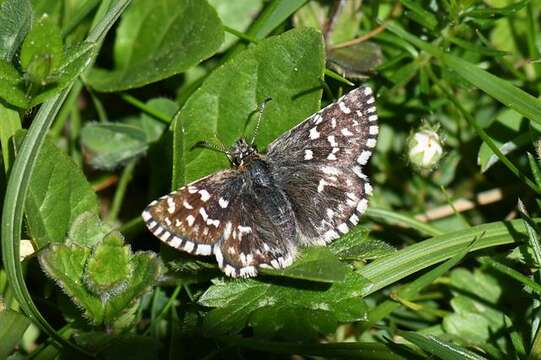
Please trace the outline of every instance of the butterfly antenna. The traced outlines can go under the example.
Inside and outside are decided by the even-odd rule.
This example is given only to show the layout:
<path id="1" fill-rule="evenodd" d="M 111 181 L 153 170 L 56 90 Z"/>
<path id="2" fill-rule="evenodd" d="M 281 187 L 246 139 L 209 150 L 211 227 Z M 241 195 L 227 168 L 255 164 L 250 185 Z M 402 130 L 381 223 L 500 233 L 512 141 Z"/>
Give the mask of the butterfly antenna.
<path id="1" fill-rule="evenodd" d="M 190 148 L 190 150 L 194 150 L 196 148 L 204 148 L 220 152 L 226 154 L 230 153 L 225 149 L 225 147 L 223 144 L 217 145 L 210 143 L 206 141 L 200 141 L 196 143 Z"/>
<path id="2" fill-rule="evenodd" d="M 254 144 L 260 125 L 263 113 L 267 103 L 273 99 L 270 97 L 268 97 L 263 100 L 263 102 L 258 106 L 258 110 L 259 114 L 255 129 L 254 128 L 253 136 L 251 142 L 252 146 Z"/>

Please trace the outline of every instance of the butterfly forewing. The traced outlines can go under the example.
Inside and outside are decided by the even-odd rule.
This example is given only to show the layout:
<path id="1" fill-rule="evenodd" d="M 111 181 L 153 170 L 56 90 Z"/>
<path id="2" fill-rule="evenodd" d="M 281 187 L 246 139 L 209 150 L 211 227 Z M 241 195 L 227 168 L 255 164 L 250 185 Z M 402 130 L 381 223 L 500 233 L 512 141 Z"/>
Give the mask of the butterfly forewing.
<path id="1" fill-rule="evenodd" d="M 269 147 L 268 160 L 272 167 L 280 187 L 284 188 L 294 209 L 298 223 L 301 243 L 310 244 L 324 244 L 348 232 L 350 228 L 358 223 L 359 217 L 367 208 L 367 197 L 371 194 L 372 189 L 362 169 L 369 159 L 376 144 L 378 129 L 375 101 L 371 88 L 361 87 L 352 91 L 312 116 L 273 142 Z"/>

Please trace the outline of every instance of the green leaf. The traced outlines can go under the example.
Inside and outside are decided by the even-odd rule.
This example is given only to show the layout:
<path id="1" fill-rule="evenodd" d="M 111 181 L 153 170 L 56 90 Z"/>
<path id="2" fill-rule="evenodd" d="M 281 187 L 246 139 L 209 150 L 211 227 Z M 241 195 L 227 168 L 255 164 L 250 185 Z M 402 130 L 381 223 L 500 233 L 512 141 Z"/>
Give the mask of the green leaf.
<path id="1" fill-rule="evenodd" d="M 66 242 L 66 244 L 75 244 L 84 246 L 93 247 L 107 235 L 112 229 L 102 222 L 99 217 L 95 212 L 87 211 L 79 215 L 72 223 Z"/>
<path id="2" fill-rule="evenodd" d="M 117 232 L 113 232 L 104 238 L 103 241 L 97 244 L 87 261 L 85 272 L 84 282 L 88 289 L 98 296 L 105 302 L 116 294 L 121 292 L 125 289 L 127 280 L 131 276 L 133 269 L 129 261 L 132 254 L 128 246 L 124 246 L 123 236 Z"/>
<path id="3" fill-rule="evenodd" d="M 0 60 L 0 98 L 5 100 L 9 104 L 23 108 L 28 105 L 28 101 L 24 87 L 24 80 L 22 76 L 13 65 L 1 59 Z"/>
<path id="4" fill-rule="evenodd" d="M 485 358 L 458 345 L 451 343 L 430 335 L 426 336 L 422 334 L 413 332 L 399 332 L 398 334 L 418 346 L 422 349 L 436 356 L 441 359 L 446 360 L 464 359 L 469 360 L 484 360 Z"/>
<path id="5" fill-rule="evenodd" d="M 0 60 L 11 62 L 15 54 L 19 48 L 31 26 L 32 18 L 32 8 L 29 0 L 5 0 L 0 3 Z"/>
<path id="6" fill-rule="evenodd" d="M 254 311 L 265 308 L 265 317 L 274 316 L 276 325 L 284 329 L 290 327 L 290 319 L 281 312 L 285 305 L 295 308 L 301 308 L 305 311 L 315 311 L 309 316 L 314 317 L 324 316 L 323 323 L 327 323 L 329 318 L 333 318 L 334 328 L 338 322 L 350 322 L 365 318 L 366 306 L 359 296 L 363 288 L 368 286 L 366 279 L 348 270 L 344 282 L 337 282 L 331 285 L 307 282 L 301 283 L 276 282 L 268 283 L 256 280 L 218 282 L 213 285 L 200 297 L 199 301 L 203 306 L 216 307 L 204 318 L 204 326 L 209 332 L 220 334 L 238 332 L 247 325 Z M 252 325 L 256 327 L 259 323 L 256 315 L 256 320 Z M 266 332 L 265 327 L 260 330 Z"/>
<path id="7" fill-rule="evenodd" d="M 321 310 L 308 310 L 301 307 L 292 306 L 285 304 L 283 305 L 271 306 L 258 309 L 252 314 L 249 321 L 250 326 L 254 328 L 256 336 L 261 337 L 274 338 L 278 337 L 292 341 L 297 340 L 316 338 L 318 335 L 331 333 L 335 331 L 337 324 L 335 317 L 329 311 Z M 284 319 L 288 319 L 287 323 Z"/>
<path id="8" fill-rule="evenodd" d="M 35 169 L 31 178 L 28 195 L 25 206 L 25 211 L 31 236 L 38 248 L 42 248 L 49 243 L 54 242 L 61 243 L 65 241 L 69 229 L 77 217 L 83 213 L 88 211 L 98 214 L 98 205 L 96 196 L 81 170 L 69 157 L 50 142 L 46 141 L 38 158 Z"/>
<path id="9" fill-rule="evenodd" d="M 26 37 L 22 45 L 20 57 L 20 63 L 22 68 L 33 82 L 43 84 L 47 84 L 47 78 L 64 62 L 64 49 L 60 30 L 51 18 L 47 14 L 43 14 L 40 18 L 35 21 L 31 30 Z"/>
<path id="10" fill-rule="evenodd" d="M 284 269 L 274 270 L 276 269 L 261 269 L 261 274 L 275 275 L 297 279 L 330 283 L 343 281 L 346 273 L 346 266 L 340 262 L 338 258 L 334 255 L 326 247 L 312 247 L 304 249 L 299 259 L 296 259 L 292 265 Z"/>
<path id="11" fill-rule="evenodd" d="M 14 350 L 21 340 L 25 331 L 32 322 L 27 317 L 20 313 L 10 310 L 0 311 L 0 328 L 0 359 L 6 359 L 10 353 Z"/>
<path id="12" fill-rule="evenodd" d="M 469 342 L 479 344 L 483 344 L 491 338 L 493 334 L 499 333 L 501 329 L 505 326 L 503 314 L 495 308 L 503 292 L 503 286 L 498 279 L 488 273 L 483 272 L 477 269 L 472 272 L 464 269 L 456 269 L 451 272 L 451 280 L 452 288 L 456 289 L 455 296 L 451 301 L 451 306 L 455 312 L 445 317 L 443 321 L 443 326 L 446 332 L 456 335 Z"/>
<path id="13" fill-rule="evenodd" d="M 142 0 L 134 0 L 122 18 L 118 29 L 114 49 L 115 68 L 111 71 L 100 69 L 94 69 L 88 79 L 92 87 L 100 91 L 110 92 L 138 87 L 167 78 L 173 75 L 180 73 L 197 64 L 214 53 L 222 43 L 224 38 L 222 24 L 215 11 L 205 0 L 162 0 L 157 7 L 155 3 Z"/>
<path id="14" fill-rule="evenodd" d="M 101 169 L 111 169 L 125 162 L 134 157 L 139 156 L 148 149 L 147 136 L 144 131 L 138 127 L 130 125 L 118 123 L 109 123 L 99 124 L 95 123 L 86 125 L 81 131 L 81 142 L 85 151 L 90 158 L 90 163 L 95 167 Z"/>
<path id="15" fill-rule="evenodd" d="M 228 162 L 224 155 L 202 149 L 190 150 L 194 143 L 201 140 L 212 140 L 216 134 L 225 144 L 231 144 L 243 135 L 250 136 L 254 126 L 253 120 L 245 131 L 247 121 L 254 118 L 258 106 L 266 97 L 272 97 L 272 101 L 267 104 L 256 142 L 259 148 L 263 149 L 276 137 L 318 110 L 321 93 L 319 89 L 324 69 L 322 38 L 319 33 L 310 29 L 288 31 L 281 35 L 267 39 L 240 53 L 210 75 L 205 82 L 190 98 L 174 120 L 173 183 L 175 187 L 227 166 Z"/>
<path id="16" fill-rule="evenodd" d="M 18 112 L 12 109 L 7 107 L 0 103 L 0 144 L 2 152 L 4 168 L 7 174 L 14 156 L 12 149 L 9 143 L 10 138 L 15 134 L 15 132 L 21 128 L 21 121 Z"/>
<path id="17" fill-rule="evenodd" d="M 342 236 L 337 240 L 331 243 L 328 247 L 330 251 L 343 260 L 356 260 L 371 259 L 388 255 L 395 252 L 396 249 L 384 242 L 376 239 L 371 239 L 369 236 L 369 231 L 366 229 L 361 227 L 357 227 L 352 229 L 349 233 Z"/>

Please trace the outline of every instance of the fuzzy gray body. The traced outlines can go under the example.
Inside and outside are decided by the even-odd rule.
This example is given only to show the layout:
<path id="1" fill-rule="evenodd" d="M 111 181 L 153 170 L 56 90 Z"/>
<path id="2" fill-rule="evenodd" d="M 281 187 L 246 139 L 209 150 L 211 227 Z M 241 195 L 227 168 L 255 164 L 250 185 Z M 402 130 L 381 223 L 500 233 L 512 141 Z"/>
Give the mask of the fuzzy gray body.
<path id="1" fill-rule="evenodd" d="M 360 87 L 347 94 L 336 102 L 323 109 L 280 137 L 271 144 L 266 155 L 261 155 L 241 138 L 228 153 L 233 168 L 205 177 L 151 203 L 142 214 L 148 228 L 163 241 L 178 249 L 201 255 L 215 255 L 221 269 L 229 276 L 255 276 L 259 267 L 283 268 L 291 264 L 300 245 L 324 245 L 349 231 L 359 220 L 359 216 L 366 210 L 368 197 L 372 189 L 362 169 L 367 162 L 375 146 L 378 132 L 377 118 L 372 91 L 366 87 Z"/>

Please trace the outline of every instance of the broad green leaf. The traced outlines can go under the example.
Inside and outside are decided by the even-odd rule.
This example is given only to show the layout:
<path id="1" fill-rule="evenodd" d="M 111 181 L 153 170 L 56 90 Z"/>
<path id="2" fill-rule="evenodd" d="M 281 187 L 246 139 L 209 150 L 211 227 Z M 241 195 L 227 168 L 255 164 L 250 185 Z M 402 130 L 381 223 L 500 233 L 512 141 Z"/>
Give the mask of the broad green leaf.
<path id="1" fill-rule="evenodd" d="M 272 97 L 272 101 L 267 104 L 260 129 L 256 141 L 259 149 L 263 149 L 275 138 L 311 114 L 318 110 L 321 93 L 319 89 L 324 67 L 322 39 L 319 33 L 310 29 L 288 31 L 281 35 L 267 39 L 240 53 L 210 75 L 205 82 L 190 98 L 174 120 L 173 179 L 174 187 L 201 177 L 228 165 L 226 156 L 202 149 L 189 150 L 196 143 L 202 140 L 213 141 L 216 136 L 228 146 L 242 136 L 250 137 L 253 129 L 257 106 L 267 97 Z"/>
<path id="2" fill-rule="evenodd" d="M 27 317 L 20 313 L 10 310 L 4 310 L 0 312 L 0 359 L 6 359 L 11 352 L 12 352 L 22 339 L 23 334 L 31 323 L 31 322 Z"/>
<path id="3" fill-rule="evenodd" d="M 455 312 L 445 317 L 443 321 L 443 327 L 447 332 L 462 338 L 466 341 L 478 344 L 482 344 L 488 341 L 495 334 L 499 333 L 505 325 L 503 313 L 498 310 L 496 305 L 501 299 L 505 285 L 500 282 L 499 279 L 490 274 L 477 269 L 472 272 L 465 269 L 460 268 L 452 271 L 450 276 L 452 287 L 455 296 L 451 301 L 451 306 Z"/>
<path id="4" fill-rule="evenodd" d="M 35 21 L 31 30 L 26 37 L 22 45 L 20 59 L 20 63 L 23 70 L 32 82 L 42 84 L 47 84 L 47 79 L 64 62 L 64 49 L 60 30 L 51 18 L 47 14 L 43 14 L 40 18 Z"/>
<path id="5" fill-rule="evenodd" d="M 335 331 L 337 324 L 336 319 L 331 312 L 324 309 L 318 310 L 308 310 L 304 308 L 285 304 L 273 306 L 265 307 L 256 310 L 250 317 L 249 324 L 255 331 L 255 335 L 259 337 L 275 338 L 277 337 L 289 340 L 313 339 L 322 334 L 329 334 Z M 287 323 L 284 319 L 288 319 Z"/>
<path id="6" fill-rule="evenodd" d="M 91 72 L 88 78 L 90 85 L 99 91 L 110 92 L 138 87 L 167 78 L 171 76 L 185 71 L 213 54 L 219 47 L 223 41 L 223 32 L 222 25 L 214 9 L 204 0 L 162 0 L 158 7 L 155 2 L 151 2 L 144 0 L 134 0 L 127 11 L 123 14 L 121 22 L 118 28 L 114 49 L 114 56 L 115 66 L 113 70 L 95 69 Z"/>
<path id="7" fill-rule="evenodd" d="M 21 121 L 18 112 L 12 109 L 7 107 L 0 102 L 0 144 L 2 152 L 4 167 L 5 172 L 7 173 L 11 165 L 14 155 L 12 152 L 12 148 L 9 143 L 10 138 L 21 128 Z"/>
<path id="8" fill-rule="evenodd" d="M 111 169 L 121 164 L 134 157 L 139 156 L 147 150 L 148 146 L 146 134 L 143 130 L 135 126 L 119 123 L 94 123 L 86 125 L 81 131 L 81 143 L 93 166 L 100 169 Z"/>
<path id="9" fill-rule="evenodd" d="M 32 8 L 29 0 L 3 0 L 0 4 L 0 60 L 11 62 L 15 54 L 19 48 L 31 26 L 32 18 Z"/>
<path id="10" fill-rule="evenodd" d="M 98 205 L 96 196 L 81 170 L 69 157 L 49 141 L 45 141 L 31 178 L 28 195 L 26 200 L 25 211 L 31 236 L 38 248 L 42 248 L 49 243 L 63 243 L 73 222 L 84 212 L 98 213 Z"/>
<path id="11" fill-rule="evenodd" d="M 437 356 L 439 358 L 445 360 L 463 359 L 468 360 L 484 360 L 485 358 L 473 352 L 455 344 L 443 340 L 437 337 L 429 335 L 427 336 L 414 332 L 398 332 L 402 337 L 418 346 L 427 352 Z"/>
<path id="12" fill-rule="evenodd" d="M 28 106 L 28 99 L 24 85 L 24 80 L 22 76 L 12 64 L 0 59 L 0 98 L 6 101 L 7 103 L 17 107 L 24 108 Z"/>
<path id="13" fill-rule="evenodd" d="M 347 234 L 342 236 L 337 240 L 333 242 L 329 245 L 329 250 L 341 259 L 344 260 L 356 260 L 371 259 L 388 255 L 397 251 L 393 247 L 382 241 L 370 238 L 368 234 L 368 230 L 360 227 L 356 227 Z"/>
<path id="14" fill-rule="evenodd" d="M 122 236 L 118 233 L 113 232 L 104 238 L 102 242 L 98 243 L 94 248 L 92 253 L 87 261 L 85 272 L 84 282 L 88 289 L 98 296 L 105 302 L 113 296 L 123 291 L 127 284 L 127 279 L 131 276 L 133 269 L 129 261 L 132 254 L 128 246 L 124 246 L 124 242 Z"/>
<path id="15" fill-rule="evenodd" d="M 204 321 L 205 328 L 210 332 L 220 334 L 237 332 L 246 326 L 254 311 L 265 308 L 265 316 L 274 316 L 276 325 L 286 330 L 290 319 L 280 311 L 284 305 L 318 313 L 310 316 L 319 316 L 324 314 L 327 323 L 329 316 L 335 323 L 356 321 L 365 318 L 366 306 L 360 297 L 364 287 L 368 285 L 366 279 L 348 270 L 344 282 L 338 282 L 331 285 L 311 282 L 264 282 L 257 280 L 218 282 L 213 285 L 200 297 L 199 301 L 202 305 L 216 308 L 209 312 Z M 252 325 L 257 326 L 257 321 Z"/>
<path id="16" fill-rule="evenodd" d="M 334 255 L 325 247 L 311 247 L 304 250 L 298 259 L 290 266 L 284 269 L 276 270 L 272 269 L 262 269 L 261 274 L 277 275 L 297 279 L 322 282 L 331 283 L 343 281 L 346 273 L 346 266 L 340 262 L 338 258 Z"/>
<path id="17" fill-rule="evenodd" d="M 91 247 L 95 246 L 100 241 L 112 230 L 109 226 L 103 223 L 95 212 L 88 211 L 79 215 L 73 222 L 69 230 L 68 237 L 65 244 L 74 244 Z"/>
<path id="18" fill-rule="evenodd" d="M 208 0 L 209 4 L 214 7 L 223 24 L 240 32 L 244 32 L 261 10 L 263 4 L 263 0 L 237 0 L 233 1 L 227 0 Z M 226 49 L 233 43 L 239 39 L 232 34 L 225 32 L 225 39 L 219 51 L 223 51 Z"/>

